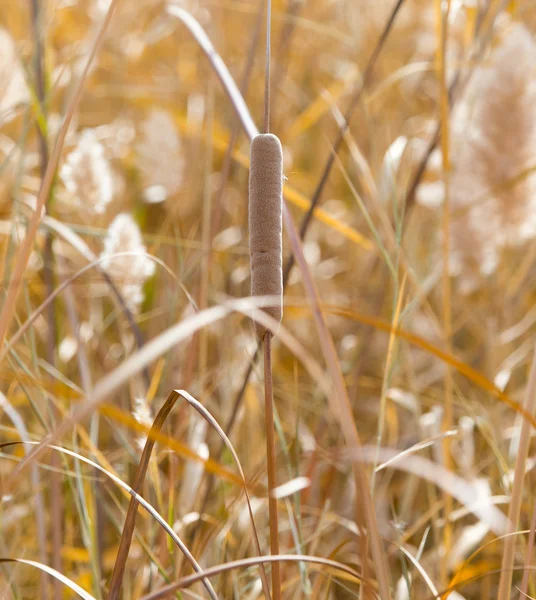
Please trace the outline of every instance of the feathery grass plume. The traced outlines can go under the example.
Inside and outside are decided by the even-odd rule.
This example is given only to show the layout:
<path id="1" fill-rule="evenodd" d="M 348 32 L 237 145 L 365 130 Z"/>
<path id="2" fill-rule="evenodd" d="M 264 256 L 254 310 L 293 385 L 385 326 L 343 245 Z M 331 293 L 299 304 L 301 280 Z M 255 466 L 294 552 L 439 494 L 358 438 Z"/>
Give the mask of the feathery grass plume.
<path id="1" fill-rule="evenodd" d="M 530 170 L 535 165 L 536 139 L 536 45 L 529 31 L 522 25 L 511 26 L 503 35 L 501 42 L 492 52 L 488 64 L 477 71 L 466 97 L 453 123 L 453 135 L 455 163 L 451 182 L 451 201 L 455 217 L 452 224 L 452 250 L 450 269 L 453 275 L 460 275 L 460 290 L 469 293 L 477 289 L 484 277 L 491 275 L 497 270 L 503 248 L 515 248 L 536 237 L 536 174 Z"/>
<path id="2" fill-rule="evenodd" d="M 108 230 L 104 243 L 104 249 L 101 254 L 102 266 L 112 277 L 119 287 L 130 311 L 137 312 L 144 299 L 143 286 L 146 280 L 154 274 L 155 266 L 151 259 L 146 256 L 146 249 L 143 243 L 140 230 L 132 216 L 126 213 L 121 213 L 115 217 Z M 114 256 L 114 254 L 127 252 L 132 254 L 120 256 Z"/>
<path id="3" fill-rule="evenodd" d="M 10 121 L 15 116 L 17 107 L 22 104 L 26 104 L 29 100 L 30 96 L 25 79 L 24 71 L 18 56 L 14 40 L 8 31 L 0 27 L 0 126 Z"/>
<path id="4" fill-rule="evenodd" d="M 272 134 L 257 135 L 252 141 L 251 147 L 249 182 L 249 219 L 251 275 L 251 292 L 253 296 L 273 296 L 279 298 L 278 305 L 263 308 L 268 315 L 280 322 L 282 318 L 282 294 L 283 290 L 282 273 L 282 193 L 283 177 L 282 172 L 283 158 L 282 147 L 278 138 Z M 255 327 L 259 339 L 263 339 L 267 329 L 256 322 Z"/>
<path id="5" fill-rule="evenodd" d="M 145 397 L 136 397 L 134 400 L 134 404 L 132 412 L 133 417 L 135 418 L 137 422 L 149 428 L 152 426 L 154 418 L 151 408 Z M 147 436 L 143 433 L 138 436 L 136 440 L 139 449 L 142 450 L 147 440 Z"/>
<path id="6" fill-rule="evenodd" d="M 94 130 L 86 129 L 82 133 L 74 150 L 69 153 L 60 171 L 60 176 L 70 196 L 69 200 L 74 203 L 76 207 L 91 211 L 100 214 L 104 213 L 107 207 L 114 197 L 114 185 L 112 171 L 104 153 L 104 148 L 98 139 Z"/>
<path id="7" fill-rule="evenodd" d="M 179 191 L 183 183 L 185 160 L 180 139 L 177 133 L 173 118 L 168 112 L 161 110 L 152 110 L 141 125 L 142 138 L 136 147 L 137 158 L 136 162 L 141 174 L 144 187 L 144 199 L 149 203 L 157 203 L 165 200 Z"/>

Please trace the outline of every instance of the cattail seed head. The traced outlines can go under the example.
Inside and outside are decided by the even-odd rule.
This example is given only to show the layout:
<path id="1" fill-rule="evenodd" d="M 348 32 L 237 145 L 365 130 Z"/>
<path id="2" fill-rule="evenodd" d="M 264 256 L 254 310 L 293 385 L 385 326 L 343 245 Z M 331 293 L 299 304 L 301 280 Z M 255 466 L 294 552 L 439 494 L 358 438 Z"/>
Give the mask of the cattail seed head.
<path id="1" fill-rule="evenodd" d="M 281 144 L 278 138 L 272 134 L 263 134 L 255 137 L 251 142 L 249 188 L 249 215 L 251 282 L 251 292 L 253 296 L 274 296 L 279 298 L 277 305 L 263 308 L 266 314 L 280 322 L 282 318 L 282 294 L 283 290 L 282 273 L 282 216 L 283 156 Z M 261 340 L 268 330 L 259 323 L 255 323 L 256 333 Z"/>

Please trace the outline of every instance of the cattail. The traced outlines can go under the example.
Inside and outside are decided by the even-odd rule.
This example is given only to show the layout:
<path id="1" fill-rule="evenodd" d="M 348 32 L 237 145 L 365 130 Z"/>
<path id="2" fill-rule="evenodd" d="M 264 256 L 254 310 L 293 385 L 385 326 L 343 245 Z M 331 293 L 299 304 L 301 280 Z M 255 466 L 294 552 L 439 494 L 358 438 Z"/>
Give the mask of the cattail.
<path id="1" fill-rule="evenodd" d="M 283 177 L 282 173 L 283 157 L 281 143 L 274 134 L 263 134 L 255 137 L 251 144 L 249 187 L 249 219 L 251 275 L 251 292 L 253 296 L 270 296 L 277 297 L 277 304 L 262 309 L 279 323 L 282 318 L 282 294 L 283 290 L 282 273 L 282 191 Z M 256 322 L 255 327 L 259 339 L 263 339 L 267 331 L 266 327 Z"/>

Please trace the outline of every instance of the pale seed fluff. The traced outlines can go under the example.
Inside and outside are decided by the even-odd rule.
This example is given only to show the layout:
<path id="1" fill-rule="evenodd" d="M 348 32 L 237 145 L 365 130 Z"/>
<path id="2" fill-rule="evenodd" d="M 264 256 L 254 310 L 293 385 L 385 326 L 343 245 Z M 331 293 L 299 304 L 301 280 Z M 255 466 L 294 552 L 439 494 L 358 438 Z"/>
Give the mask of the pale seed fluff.
<path id="1" fill-rule="evenodd" d="M 164 201 L 169 197 L 175 195 L 180 189 L 183 183 L 184 159 L 181 141 L 179 137 L 172 117 L 168 112 L 154 109 L 150 112 L 142 124 L 141 129 L 141 137 L 136 146 L 137 156 L 136 160 L 137 166 L 141 174 L 144 187 L 144 199 L 149 203 L 155 203 Z"/>
<path id="2" fill-rule="evenodd" d="M 120 290 L 130 310 L 136 313 L 144 300 L 143 285 L 153 274 L 155 269 L 154 262 L 146 255 L 147 251 L 143 243 L 140 229 L 130 214 L 123 213 L 116 216 L 109 228 L 104 243 L 104 248 L 101 254 L 102 261 L 101 266 L 112 278 Z"/>
<path id="3" fill-rule="evenodd" d="M 452 154 L 454 161 L 451 183 L 452 228 L 451 233 L 452 253 L 449 266 L 452 275 L 459 278 L 460 290 L 468 293 L 478 289 L 484 279 L 495 272 L 500 262 L 503 251 L 508 248 L 517 248 L 536 237 L 536 176 L 533 171 L 536 153 L 536 44 L 528 30 L 522 25 L 516 25 L 507 30 L 483 67 L 476 71 L 469 90 L 452 123 Z"/>
<path id="4" fill-rule="evenodd" d="M 100 214 L 104 213 L 113 198 L 114 190 L 113 174 L 109 163 L 105 155 L 104 148 L 93 129 L 87 129 L 82 132 L 75 148 L 68 154 L 60 172 L 60 177 L 67 192 L 67 203 L 79 208 Z"/>
<path id="5" fill-rule="evenodd" d="M 153 417 L 151 409 L 144 397 L 137 397 L 134 401 L 133 411 L 132 412 L 133 416 L 138 423 L 146 427 L 151 428 L 153 421 Z M 142 450 L 147 440 L 147 435 L 144 433 L 139 435 L 136 441 L 140 449 Z"/>
<path id="6" fill-rule="evenodd" d="M 0 124 L 10 121 L 15 116 L 17 107 L 28 102 L 30 97 L 23 68 L 16 47 L 15 41 L 7 30 L 0 26 Z"/>

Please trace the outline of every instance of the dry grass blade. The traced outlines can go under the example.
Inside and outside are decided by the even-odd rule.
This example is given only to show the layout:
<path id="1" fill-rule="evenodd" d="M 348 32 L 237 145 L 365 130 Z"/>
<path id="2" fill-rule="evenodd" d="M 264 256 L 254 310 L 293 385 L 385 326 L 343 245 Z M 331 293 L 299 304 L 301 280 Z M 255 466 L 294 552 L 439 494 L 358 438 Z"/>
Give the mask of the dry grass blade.
<path id="1" fill-rule="evenodd" d="M 284 205 L 283 215 L 292 249 L 302 275 L 307 294 L 312 305 L 311 307 L 322 349 L 335 390 L 334 396 L 328 396 L 333 414 L 338 418 L 347 445 L 358 454 L 361 447 L 361 443 L 352 412 L 351 406 L 340 365 L 332 339 L 323 317 L 317 290 L 305 259 L 299 237 L 289 212 Z M 358 524 L 363 532 L 366 524 L 371 546 L 381 598 L 386 600 L 390 599 L 390 587 L 386 561 L 378 529 L 367 476 L 363 465 L 358 456 L 354 456 L 352 464 L 356 481 L 356 489 L 360 491 L 359 499 L 363 502 L 363 506 L 357 506 L 357 512 Z M 360 535 L 362 564 L 366 565 L 368 561 L 367 543 L 363 535 Z"/>
<path id="2" fill-rule="evenodd" d="M 130 502 L 123 528 L 118 551 L 112 574 L 108 599 L 115 600 L 119 598 L 124 573 L 134 531 L 138 506 L 137 498 L 133 495 Z M 155 441 L 153 436 L 147 438 L 137 470 L 132 488 L 136 495 L 140 492 L 144 482 Z M 166 401 L 158 412 L 151 428 L 151 432 L 158 433 L 161 429 L 179 396 L 176 391 L 172 391 Z M 212 600 L 217 600 L 217 596 L 209 580 L 203 577 L 202 582 Z M 189 560 L 195 571 L 199 573 L 201 569 L 195 560 Z"/>
<path id="3" fill-rule="evenodd" d="M 255 136 L 258 132 L 242 95 L 223 60 L 214 48 L 211 42 L 203 29 L 196 19 L 187 11 L 179 7 L 170 4 L 167 8 L 169 14 L 181 20 L 196 40 L 210 61 L 216 74 L 218 75 L 225 90 L 228 94 L 247 134 L 251 138 Z"/>
<path id="4" fill-rule="evenodd" d="M 530 531 L 525 556 L 525 565 L 531 565 L 533 558 L 536 534 L 536 501 L 534 504 L 532 517 L 531 520 Z M 530 571 L 526 570 L 523 575 L 523 576 L 520 588 L 520 594 L 525 594 L 527 590 L 529 583 L 529 579 Z"/>
<path id="5" fill-rule="evenodd" d="M 48 566 L 36 561 L 18 558 L 0 558 L 0 563 L 13 563 L 22 564 L 34 567 L 51 576 L 56 580 L 60 582 L 70 589 L 80 597 L 86 600 L 96 600 L 94 597 L 74 582 L 54 569 Z"/>
<path id="6" fill-rule="evenodd" d="M 443 598 L 448 598 L 450 592 L 454 592 L 464 586 L 490 576 L 502 573 L 500 568 L 496 569 L 486 569 L 476 575 L 469 577 L 458 583 L 440 591 L 440 596 Z M 532 571 L 536 570 L 536 567 L 527 566 L 523 566 L 514 566 L 512 570 L 513 573 L 520 571 L 525 571 L 527 570 Z M 434 596 L 427 596 L 422 600 L 435 600 Z"/>
<path id="7" fill-rule="evenodd" d="M 431 578 L 417 559 L 407 550 L 403 546 L 399 546 L 399 550 L 407 557 L 417 570 L 423 579 L 434 596 L 434 600 L 440 600 L 440 596 L 437 589 L 434 584 Z"/>
<path id="8" fill-rule="evenodd" d="M 39 546 L 39 557 L 42 563 L 46 558 L 47 537 L 46 530 L 46 515 L 43 494 L 41 488 L 42 484 L 39 472 L 36 465 L 32 465 L 30 477 L 33 489 L 35 517 L 36 535 Z M 24 440 L 29 438 L 28 431 L 23 418 L 17 410 L 13 407 L 4 394 L 0 390 L 0 408 L 9 418 L 13 424 L 20 438 Z M 24 446 L 24 451 L 28 454 L 30 446 Z M 48 580 L 43 574 L 42 580 L 42 584 Z"/>
<path id="9" fill-rule="evenodd" d="M 406 456 L 414 453 L 431 446 L 446 437 L 456 436 L 457 430 L 452 430 L 437 435 L 431 438 L 422 441 L 398 453 L 391 458 L 375 467 L 375 472 L 378 472 L 390 466 L 398 460 Z"/>
<path id="10" fill-rule="evenodd" d="M 59 446 L 50 445 L 49 449 L 64 454 L 91 466 L 105 475 L 122 489 L 128 492 L 135 501 L 145 508 L 150 515 L 157 521 L 183 553 L 194 570 L 199 574 L 203 571 L 186 546 L 168 523 L 149 502 L 148 502 L 131 487 L 118 477 L 97 463 L 75 452 Z M 37 445 L 40 442 L 28 441 L 20 441 L 16 442 L 8 442 L 0 444 L 0 448 L 4 448 L 16 445 L 23 444 Z"/>
<path id="11" fill-rule="evenodd" d="M 524 487 L 526 466 L 529 449 L 532 426 L 524 419 L 521 426 L 519 445 L 516 459 L 513 485 L 508 514 L 508 533 L 514 532 L 517 528 L 519 519 Z M 509 536 L 505 542 L 503 553 L 498 593 L 497 600 L 507 600 L 511 598 L 512 572 L 514 564 L 516 536 Z M 533 414 L 536 406 L 536 353 L 535 351 L 530 371 L 529 382 L 525 394 L 524 408 L 528 414 Z"/>
<path id="12" fill-rule="evenodd" d="M 218 565 L 205 570 L 203 574 L 209 577 L 225 572 L 237 569 L 258 565 L 262 563 L 285 562 L 306 562 L 312 564 L 318 564 L 351 576 L 368 588 L 372 588 L 371 583 L 365 580 L 353 569 L 342 563 L 328 559 L 314 556 L 281 554 L 277 556 L 264 556 L 252 558 L 247 558 Z M 178 581 L 156 591 L 143 596 L 140 600 L 155 600 L 167 597 L 178 589 L 185 588 L 199 580 L 199 575 L 194 575 L 182 578 Z"/>
<path id="13" fill-rule="evenodd" d="M 226 481 L 235 485 L 242 486 L 242 479 L 232 471 L 220 464 L 209 458 L 206 460 L 188 446 L 181 442 L 161 432 L 152 432 L 150 427 L 136 420 L 134 416 L 129 412 L 118 409 L 115 405 L 104 403 L 100 408 L 100 412 L 111 420 L 124 426 L 133 431 L 149 437 L 171 449 L 184 459 L 189 460 L 203 464 L 206 471 L 217 476 Z M 259 494 L 264 493 L 264 489 L 258 488 Z M 257 488 L 253 488 L 256 492 Z"/>
<path id="14" fill-rule="evenodd" d="M 92 63 L 100 47 L 106 31 L 119 0 L 112 0 L 91 50 L 88 60 L 78 82 L 73 96 L 68 106 L 67 112 L 58 135 L 55 146 L 47 166 L 46 172 L 41 184 L 34 212 L 28 225 L 26 235 L 18 252 L 16 261 L 0 315 L 0 345 L 2 346 L 15 311 L 16 301 L 21 283 L 23 279 L 23 274 L 27 266 L 41 219 L 43 209 L 48 197 L 70 123 L 74 113 L 80 101 L 85 81 Z"/>
<path id="15" fill-rule="evenodd" d="M 236 464 L 243 483 L 243 487 L 244 491 L 255 544 L 259 556 L 262 554 L 256 526 L 245 476 L 241 463 L 234 447 L 218 422 L 206 408 L 188 392 L 184 390 L 177 389 L 175 392 L 186 400 L 211 426 L 218 434 L 230 452 Z M 270 596 L 264 565 L 261 564 L 261 570 L 260 572 L 263 589 L 268 600 Z"/>
<path id="16" fill-rule="evenodd" d="M 454 498 L 481 521 L 489 525 L 490 529 L 498 535 L 502 535 L 507 529 L 508 520 L 503 513 L 486 499 L 482 499 L 478 486 L 465 480 L 454 472 L 447 469 L 443 466 L 422 456 L 400 452 L 386 448 L 378 449 L 374 446 L 363 446 L 358 453 L 353 454 L 365 463 L 373 464 L 378 457 L 391 468 L 413 474 L 435 485 L 442 491 Z"/>

